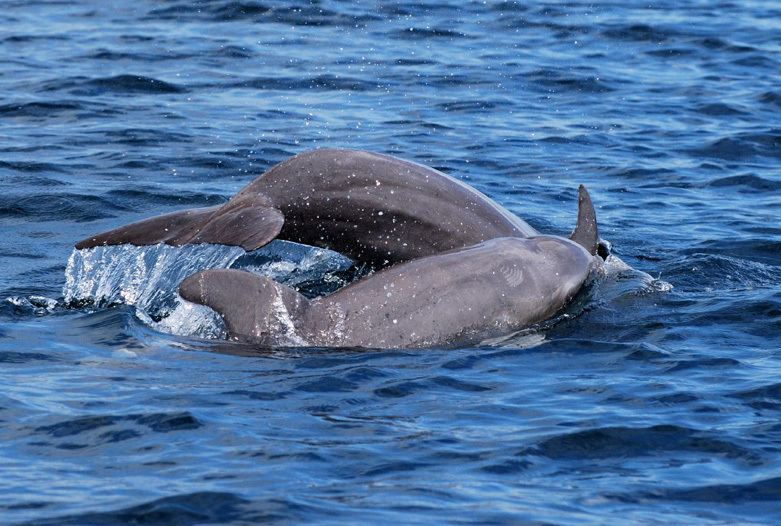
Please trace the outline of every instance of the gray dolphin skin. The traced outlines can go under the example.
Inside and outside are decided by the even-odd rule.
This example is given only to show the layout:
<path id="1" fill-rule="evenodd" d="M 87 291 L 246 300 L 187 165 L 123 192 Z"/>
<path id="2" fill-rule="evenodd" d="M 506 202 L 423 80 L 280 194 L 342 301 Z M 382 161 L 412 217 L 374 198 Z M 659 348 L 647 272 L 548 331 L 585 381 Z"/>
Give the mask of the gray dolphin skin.
<path id="1" fill-rule="evenodd" d="M 277 238 L 332 249 L 380 270 L 326 296 L 310 299 L 275 281 L 244 271 L 225 269 L 203 271 L 188 277 L 179 285 L 179 294 L 188 301 L 210 307 L 222 317 L 233 340 L 246 340 L 268 347 L 293 346 L 416 348 L 475 343 L 506 335 L 549 319 L 568 304 L 603 261 L 597 252 L 599 238 L 595 210 L 585 187 L 578 188 L 578 222 L 569 239 L 543 235 L 478 191 L 434 169 L 385 155 L 351 150 L 317 150 L 292 157 L 270 169 L 221 206 L 175 212 L 135 223 L 80 241 L 76 249 L 126 243 L 139 245 L 156 244 L 214 243 L 240 246 L 250 252 Z"/>
<path id="2" fill-rule="evenodd" d="M 248 251 L 256 250 L 276 238 L 330 249 L 376 268 L 469 246 L 498 237 L 528 237 L 538 234 L 532 227 L 475 189 L 441 172 L 419 164 L 385 155 L 355 150 L 325 149 L 302 153 L 276 165 L 240 191 L 222 206 L 174 212 L 121 227 L 83 240 L 76 244 L 77 249 L 120 244 L 148 245 L 162 243 L 177 246 L 189 243 L 210 243 L 239 246 Z"/>
<path id="3" fill-rule="evenodd" d="M 570 301 L 600 262 L 584 248 L 570 240 L 549 236 L 537 236 L 529 238 L 499 238 L 457 251 L 418 259 L 390 267 L 351 284 L 330 295 L 310 300 L 281 284 L 245 271 L 225 269 L 203 271 L 187 278 L 180 284 L 179 293 L 186 300 L 211 307 L 221 315 L 232 338 L 253 340 L 263 346 L 304 346 L 398 348 L 412 348 L 477 343 L 486 339 L 508 334 L 550 318 Z"/>

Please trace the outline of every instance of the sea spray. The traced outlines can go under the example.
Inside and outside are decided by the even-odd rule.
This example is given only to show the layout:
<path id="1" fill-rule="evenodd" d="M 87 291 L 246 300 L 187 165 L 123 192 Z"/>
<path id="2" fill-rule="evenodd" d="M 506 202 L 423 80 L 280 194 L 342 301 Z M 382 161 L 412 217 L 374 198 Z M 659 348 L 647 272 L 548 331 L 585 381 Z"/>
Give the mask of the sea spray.
<path id="1" fill-rule="evenodd" d="M 98 247 L 73 251 L 68 261 L 63 292 L 65 306 L 77 308 L 103 308 L 119 304 L 135 306 L 138 318 L 155 329 L 172 334 L 210 338 L 224 338 L 226 333 L 223 322 L 216 313 L 209 308 L 187 302 L 179 297 L 177 289 L 183 279 L 202 270 L 218 268 L 234 268 L 265 276 L 297 289 L 310 296 L 324 294 L 343 286 L 361 275 L 363 271 L 354 269 L 352 261 L 341 254 L 329 250 L 283 241 L 275 241 L 257 251 L 247 254 L 239 247 L 205 244 L 174 247 L 162 244 L 147 246 L 122 245 Z"/>

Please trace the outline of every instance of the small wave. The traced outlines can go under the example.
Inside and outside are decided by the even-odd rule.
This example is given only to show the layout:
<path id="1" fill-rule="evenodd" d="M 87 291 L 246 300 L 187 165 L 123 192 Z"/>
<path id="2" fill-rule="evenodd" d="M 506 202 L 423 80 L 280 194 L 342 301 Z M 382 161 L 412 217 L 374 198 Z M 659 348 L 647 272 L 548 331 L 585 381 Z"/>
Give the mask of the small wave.
<path id="1" fill-rule="evenodd" d="M 67 193 L 46 193 L 21 196 L 5 194 L 0 196 L 0 217 L 23 217 L 29 221 L 77 221 L 82 222 L 108 218 L 113 216 L 106 210 L 114 210 L 118 208 L 105 199 L 96 196 Z"/>
<path id="2" fill-rule="evenodd" d="M 776 92 L 772 91 L 767 92 L 763 93 L 757 97 L 757 100 L 762 103 L 776 106 L 781 107 L 781 91 Z"/>
<path id="3" fill-rule="evenodd" d="M 764 264 L 717 253 L 707 254 L 701 250 L 689 256 L 668 262 L 665 272 L 674 276 L 683 291 L 698 291 L 704 288 L 708 290 L 744 290 L 771 285 L 781 281 L 781 271 L 776 267 Z"/>
<path id="4" fill-rule="evenodd" d="M 131 209 L 152 208 L 156 205 L 165 206 L 190 206 L 205 207 L 225 203 L 225 198 L 218 194 L 206 194 L 185 190 L 178 190 L 174 195 L 170 192 L 156 188 L 134 185 L 133 187 L 110 190 L 104 194 L 112 201 L 121 202 Z"/>
<path id="5" fill-rule="evenodd" d="M 732 61 L 733 65 L 749 68 L 753 70 L 760 69 L 769 69 L 775 72 L 779 67 L 779 63 L 775 60 L 766 56 L 756 54 Z"/>
<path id="6" fill-rule="evenodd" d="M 349 15 L 326 9 L 318 5 L 283 7 L 245 0 L 246 1 L 217 2 L 206 4 L 187 2 L 151 10 L 145 17 L 149 19 L 180 21 L 184 19 L 189 20 L 220 22 L 228 22 L 249 21 L 259 23 L 277 23 L 295 26 L 311 26 L 315 27 L 338 26 L 360 27 L 370 20 L 378 20 L 379 16 L 369 14 Z"/>
<path id="7" fill-rule="evenodd" d="M 46 91 L 68 90 L 77 95 L 93 96 L 108 92 L 124 94 L 136 94 L 140 93 L 153 94 L 169 94 L 186 93 L 186 89 L 180 86 L 153 78 L 138 75 L 124 74 L 115 76 L 87 79 L 80 77 L 61 79 L 45 83 L 41 88 Z"/>
<path id="8" fill-rule="evenodd" d="M 28 364 L 34 362 L 55 362 L 60 361 L 56 357 L 42 353 L 30 352 L 0 351 L 0 363 L 5 364 Z M 0 336 L 2 336 L 2 332 L 0 332 Z"/>
<path id="9" fill-rule="evenodd" d="M 613 39 L 626 41 L 643 42 L 653 42 L 657 43 L 666 41 L 672 38 L 676 34 L 670 31 L 642 24 L 636 24 L 628 26 L 619 27 L 602 31 L 603 36 Z"/>
<path id="10" fill-rule="evenodd" d="M 21 43 L 41 41 L 66 41 L 70 39 L 70 37 L 65 35 L 37 34 L 29 34 L 25 35 L 12 35 L 7 37 L 2 41 L 13 43 Z"/>
<path id="11" fill-rule="evenodd" d="M 115 62 L 119 61 L 134 62 L 149 62 L 151 63 L 165 61 L 180 61 L 188 58 L 192 55 L 181 53 L 174 53 L 169 50 L 161 53 L 148 53 L 117 51 L 109 49 L 102 49 L 86 54 L 80 57 L 86 60 L 107 61 Z"/>
<path id="12" fill-rule="evenodd" d="M 681 254 L 700 258 L 704 255 L 711 256 L 703 263 L 719 265 L 726 261 L 737 270 L 738 276 L 747 275 L 750 279 L 752 274 L 756 274 L 757 283 L 761 285 L 768 284 L 764 276 L 769 275 L 777 279 L 777 267 L 781 266 L 781 241 L 759 238 L 748 240 L 730 240 L 722 239 L 705 241 L 696 246 L 681 250 Z M 695 265 L 691 266 L 697 271 L 701 271 L 703 267 Z M 757 263 L 762 265 L 758 267 L 750 263 Z M 719 279 L 725 276 L 716 274 Z M 749 281 L 742 278 L 738 281 Z M 684 261 L 684 265 L 688 263 Z"/>
<path id="13" fill-rule="evenodd" d="M 339 393 L 352 392 L 357 390 L 361 387 L 357 383 L 338 378 L 330 377 L 326 377 L 308 381 L 296 387 L 296 391 L 300 391 L 314 393 Z"/>
<path id="14" fill-rule="evenodd" d="M 781 180 L 777 181 L 772 180 L 753 174 L 745 174 L 726 177 L 715 179 L 706 186 L 721 187 L 735 187 L 736 191 L 767 192 L 773 192 L 781 190 Z"/>
<path id="15" fill-rule="evenodd" d="M 695 55 L 695 51 L 693 49 L 679 48 L 665 48 L 661 49 L 657 49 L 645 52 L 646 55 L 665 58 L 673 58 L 677 59 L 691 55 Z"/>
<path id="16" fill-rule="evenodd" d="M 424 40 L 434 38 L 438 39 L 443 38 L 452 39 L 471 38 L 467 34 L 460 32 L 446 29 L 409 27 L 411 28 L 394 31 L 392 35 L 402 40 Z"/>
<path id="17" fill-rule="evenodd" d="M 487 101 L 465 100 L 463 101 L 450 102 L 438 104 L 437 107 L 447 112 L 453 112 L 474 113 L 488 111 L 496 108 L 497 104 Z"/>
<path id="18" fill-rule="evenodd" d="M 375 395 L 382 398 L 400 398 L 408 396 L 418 392 L 436 390 L 434 391 L 441 392 L 443 388 L 453 391 L 457 391 L 470 393 L 490 391 L 491 387 L 463 380 L 450 376 L 438 376 L 430 379 L 413 381 L 389 382 L 383 387 L 374 390 Z"/>
<path id="19" fill-rule="evenodd" d="M 615 88 L 611 86 L 609 81 L 602 77 L 592 76 L 573 76 L 572 71 L 560 71 L 556 69 L 540 69 L 524 75 L 521 80 L 534 84 L 543 88 L 546 92 L 552 89 L 560 92 L 593 93 L 591 94 L 612 92 Z"/>
<path id="20" fill-rule="evenodd" d="M 696 43 L 709 50 L 716 49 L 725 50 L 731 52 L 740 53 L 756 51 L 755 47 L 744 45 L 738 45 L 730 43 L 722 38 L 712 37 L 706 37 L 696 41 Z"/>
<path id="21" fill-rule="evenodd" d="M 25 119 L 27 118 L 38 119 L 49 118 L 68 113 L 84 110 L 84 106 L 78 103 L 72 102 L 30 102 L 26 103 L 16 103 L 0 105 L 0 117 Z"/>
<path id="22" fill-rule="evenodd" d="M 50 425 L 39 426 L 31 431 L 38 440 L 35 445 L 42 447 L 52 447 L 63 450 L 74 450 L 98 447 L 102 444 L 121 442 L 138 438 L 151 433 L 179 433 L 200 428 L 204 425 L 189 412 L 135 414 L 118 416 L 114 415 L 84 416 L 58 422 Z"/>
<path id="23" fill-rule="evenodd" d="M 0 168 L 26 173 L 55 172 L 55 173 L 63 171 L 63 167 L 55 164 L 31 161 L 24 161 L 18 162 L 4 161 L 0 160 Z M 27 182 L 25 183 L 29 184 L 31 183 Z"/>
<path id="24" fill-rule="evenodd" d="M 731 459 L 744 461 L 750 464 L 761 464 L 761 459 L 756 453 L 725 440 L 708 437 L 706 433 L 693 429 L 672 425 L 660 425 L 644 428 L 612 427 L 592 429 L 555 436 L 540 443 L 532 452 L 553 459 L 619 459 L 644 456 L 675 451 L 719 456 Z"/>
<path id="25" fill-rule="evenodd" d="M 124 129 L 106 131 L 101 133 L 102 137 L 109 139 L 118 144 L 124 144 L 138 146 L 156 146 L 169 145 L 178 142 L 184 144 L 192 142 L 192 136 L 185 133 L 166 131 L 158 129 L 136 128 L 122 128 Z"/>
<path id="26" fill-rule="evenodd" d="M 373 91 L 382 86 L 376 82 L 370 82 L 351 77 L 326 74 L 304 79 L 296 78 L 262 77 L 246 80 L 231 84 L 229 87 L 244 88 L 251 88 L 265 90 L 282 90 L 289 91 L 309 89 L 319 91 L 352 91 L 356 92 Z"/>
<path id="27" fill-rule="evenodd" d="M 153 524 L 180 525 L 211 524 L 226 524 L 240 519 L 242 515 L 240 508 L 249 502 L 233 494 L 222 492 L 197 492 L 161 498 L 144 504 L 103 512 L 91 512 L 75 515 L 70 515 L 28 522 L 26 524 L 38 526 L 101 524 Z"/>
<path id="28" fill-rule="evenodd" d="M 733 397 L 738 398 L 746 402 L 753 409 L 758 409 L 776 410 L 781 409 L 781 383 L 777 383 L 753 389 L 739 392 L 732 394 Z"/>
<path id="29" fill-rule="evenodd" d="M 230 45 L 225 45 L 213 50 L 211 54 L 218 56 L 239 59 L 247 59 L 252 58 L 254 54 L 251 49 L 242 46 Z"/>
<path id="30" fill-rule="evenodd" d="M 739 361 L 731 358 L 700 358 L 689 360 L 679 360 L 676 364 L 665 371 L 668 373 L 692 370 L 702 371 L 710 369 L 718 370 L 733 371 L 744 365 Z"/>
<path id="31" fill-rule="evenodd" d="M 701 105 L 695 108 L 698 113 L 711 116 L 727 116 L 744 115 L 747 113 L 725 103 L 712 103 Z"/>
<path id="32" fill-rule="evenodd" d="M 702 148 L 689 150 L 691 154 L 731 161 L 744 160 L 760 156 L 781 158 L 781 135 L 778 130 L 771 130 L 766 134 L 761 135 L 743 134 L 719 139 Z"/>
<path id="33" fill-rule="evenodd" d="M 752 503 L 759 503 L 763 502 L 777 504 L 781 498 L 781 476 L 742 484 L 731 484 L 709 485 L 686 489 L 664 489 L 627 495 L 611 495 L 607 498 L 613 498 L 626 502 L 650 500 L 701 502 L 711 503 L 720 507 L 729 504 Z"/>
<path id="34" fill-rule="evenodd" d="M 141 76 L 131 75 L 118 75 L 118 76 L 94 79 L 86 82 L 85 85 L 92 86 L 110 91 L 122 93 L 157 93 L 161 94 L 174 93 L 183 93 L 187 91 L 184 88 L 158 79 Z"/>

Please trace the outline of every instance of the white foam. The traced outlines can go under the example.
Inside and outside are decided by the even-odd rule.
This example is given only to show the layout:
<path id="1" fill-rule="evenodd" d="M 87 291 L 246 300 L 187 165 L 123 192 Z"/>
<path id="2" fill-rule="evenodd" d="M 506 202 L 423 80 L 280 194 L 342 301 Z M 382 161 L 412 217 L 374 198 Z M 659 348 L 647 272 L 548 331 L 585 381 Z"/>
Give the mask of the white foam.
<path id="1" fill-rule="evenodd" d="M 613 254 L 609 254 L 601 270 L 608 281 L 622 285 L 618 287 L 621 294 L 628 293 L 635 293 L 668 292 L 673 289 L 673 285 L 660 279 L 654 278 L 648 273 L 635 269 Z"/>

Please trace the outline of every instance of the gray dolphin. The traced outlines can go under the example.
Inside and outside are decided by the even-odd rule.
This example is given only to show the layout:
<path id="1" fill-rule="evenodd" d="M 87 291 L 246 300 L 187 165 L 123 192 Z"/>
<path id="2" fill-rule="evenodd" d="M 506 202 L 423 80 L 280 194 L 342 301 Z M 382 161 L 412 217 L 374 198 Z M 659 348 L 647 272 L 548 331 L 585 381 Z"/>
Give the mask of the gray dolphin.
<path id="1" fill-rule="evenodd" d="M 419 164 L 385 155 L 355 150 L 326 149 L 306 152 L 288 159 L 273 167 L 240 191 L 224 205 L 174 212 L 121 227 L 83 240 L 76 244 L 77 249 L 126 243 L 141 245 L 164 243 L 176 246 L 188 243 L 210 243 L 239 246 L 248 251 L 256 250 L 276 238 L 331 249 L 376 268 L 474 245 L 494 238 L 507 237 L 525 238 L 539 234 L 535 229 L 475 189 L 439 171 Z"/>
<path id="2" fill-rule="evenodd" d="M 570 301 L 599 263 L 597 225 L 593 205 L 584 187 L 579 188 L 578 224 L 569 239 L 540 235 L 536 230 L 476 190 L 434 169 L 385 155 L 351 150 L 316 150 L 295 156 L 271 168 L 221 206 L 174 212 L 121 227 L 76 243 L 76 249 L 127 243 L 139 245 L 158 244 L 214 243 L 240 246 L 250 252 L 277 238 L 331 249 L 378 268 L 387 267 L 328 296 L 311 300 L 272 280 L 237 270 L 208 270 L 189 277 L 180 284 L 181 297 L 213 308 L 224 320 L 234 340 L 246 338 L 268 346 L 300 345 L 378 347 L 422 347 L 474 342 L 506 334 L 550 318 Z"/>
<path id="3" fill-rule="evenodd" d="M 211 307 L 222 317 L 232 339 L 248 339 L 265 346 L 325 346 L 391 348 L 411 348 L 474 343 L 513 332 L 551 318 L 571 300 L 602 261 L 594 252 L 597 241 L 597 229 L 593 206 L 585 189 L 580 187 L 578 223 L 571 239 L 548 236 L 498 238 L 469 247 L 401 263 L 361 279 L 327 296 L 309 300 L 294 290 L 270 279 L 239 270 L 224 269 L 203 271 L 185 279 L 179 287 L 179 293 L 186 300 Z"/>

